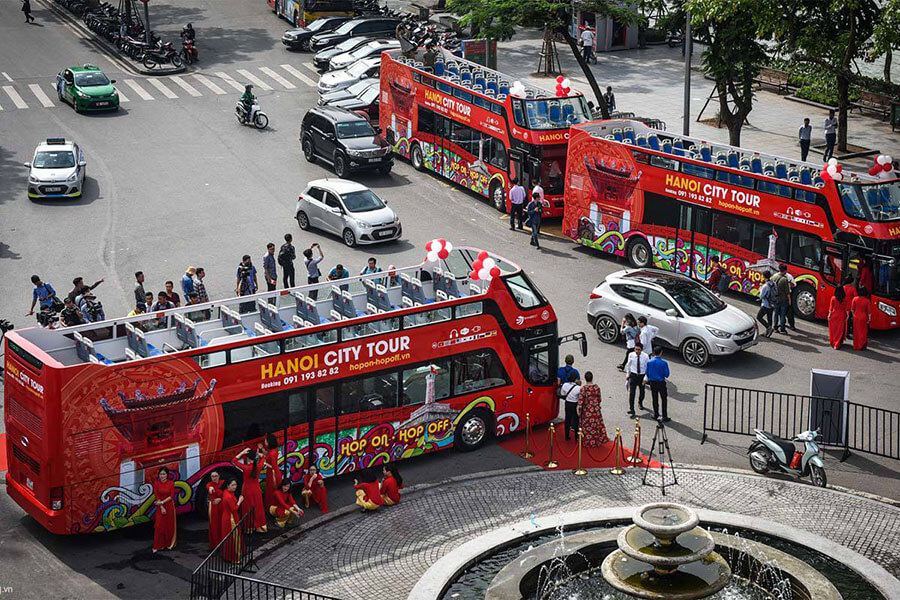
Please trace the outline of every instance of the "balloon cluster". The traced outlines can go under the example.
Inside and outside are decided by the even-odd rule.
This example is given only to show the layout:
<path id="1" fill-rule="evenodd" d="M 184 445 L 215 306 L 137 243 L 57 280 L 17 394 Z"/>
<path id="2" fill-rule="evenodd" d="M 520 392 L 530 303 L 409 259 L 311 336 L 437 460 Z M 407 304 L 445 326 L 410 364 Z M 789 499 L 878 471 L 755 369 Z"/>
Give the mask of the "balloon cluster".
<path id="1" fill-rule="evenodd" d="M 452 250 L 452 244 L 443 238 L 428 241 L 425 246 L 427 254 L 426 258 L 428 262 L 436 262 L 440 259 L 442 260 L 447 258 Z"/>
<path id="2" fill-rule="evenodd" d="M 838 163 L 836 158 L 830 158 L 826 164 L 822 173 L 822 179 L 832 179 L 836 181 L 840 181 L 843 179 L 842 168 Z"/>
<path id="3" fill-rule="evenodd" d="M 492 279 L 500 276 L 501 272 L 495 262 L 485 250 L 479 253 L 477 260 L 473 261 L 473 270 L 470 274 L 470 278 L 475 281 L 480 280 L 489 282 Z"/>
<path id="4" fill-rule="evenodd" d="M 889 179 L 895 177 L 892 159 L 889 155 L 879 155 L 875 157 L 875 164 L 869 168 L 868 173 L 873 176 L 876 176 L 882 179 Z"/>
<path id="5" fill-rule="evenodd" d="M 526 97 L 526 90 L 524 84 L 518 80 L 514 82 L 509 91 L 510 95 L 516 97 Z"/>
<path id="6" fill-rule="evenodd" d="M 568 96 L 571 90 L 570 85 L 569 79 L 561 75 L 556 78 L 557 85 L 556 86 L 556 95 L 559 97 L 564 97 Z"/>

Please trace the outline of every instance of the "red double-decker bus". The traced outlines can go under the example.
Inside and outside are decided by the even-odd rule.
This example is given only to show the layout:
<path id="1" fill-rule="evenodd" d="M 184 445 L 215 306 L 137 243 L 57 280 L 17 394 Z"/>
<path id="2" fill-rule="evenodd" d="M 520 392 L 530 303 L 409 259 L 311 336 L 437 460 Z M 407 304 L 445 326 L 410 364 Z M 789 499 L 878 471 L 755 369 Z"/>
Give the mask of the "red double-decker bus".
<path id="1" fill-rule="evenodd" d="M 238 451 L 273 433 L 280 439 L 279 467 L 290 481 L 299 482 L 307 465 L 314 464 L 327 477 L 450 447 L 473 450 L 492 434 L 502 435 L 524 428 L 526 412 L 536 424 L 556 417 L 557 321 L 552 307 L 520 268 L 494 255 L 502 274 L 488 283 L 468 279 L 479 250 L 454 249 L 444 261 L 339 281 L 341 285 L 318 284 L 69 328 L 17 330 L 6 335 L 4 419 L 8 436 L 6 490 L 15 501 L 46 529 L 61 534 L 110 531 L 149 521 L 154 510 L 151 481 L 160 467 L 167 467 L 176 481 L 178 511 L 205 506 L 205 482 L 214 468 L 227 478 L 238 474 L 232 462 Z"/>
<path id="2" fill-rule="evenodd" d="M 590 120 L 590 110 L 583 96 L 577 92 L 565 98 L 531 85 L 522 86 L 521 97 L 510 95 L 516 83 L 511 77 L 455 56 L 441 49 L 426 52 L 419 49 L 414 57 L 400 52 L 383 53 L 381 69 L 380 125 L 396 153 L 410 160 L 415 169 L 431 171 L 487 198 L 500 212 L 508 211 L 508 193 L 512 180 L 517 179 L 528 189 L 539 179 L 545 194 L 544 216 L 558 217 L 563 215 L 563 186 L 566 167 L 566 149 L 570 125 Z"/>
<path id="3" fill-rule="evenodd" d="M 779 263 L 786 264 L 795 281 L 793 304 L 795 313 L 805 319 L 825 318 L 834 289 L 853 273 L 870 282 L 873 303 L 872 328 L 889 329 L 900 326 L 897 313 L 900 306 L 900 179 L 884 180 L 845 171 L 843 181 L 820 178 L 821 166 L 650 129 L 638 121 L 608 120 L 572 126 L 569 144 L 563 231 L 580 244 L 624 257 L 635 267 L 653 266 L 686 274 L 702 280 L 708 276 L 709 258 L 716 255 L 726 265 L 730 289 L 757 296 L 763 270 L 776 270 Z"/>

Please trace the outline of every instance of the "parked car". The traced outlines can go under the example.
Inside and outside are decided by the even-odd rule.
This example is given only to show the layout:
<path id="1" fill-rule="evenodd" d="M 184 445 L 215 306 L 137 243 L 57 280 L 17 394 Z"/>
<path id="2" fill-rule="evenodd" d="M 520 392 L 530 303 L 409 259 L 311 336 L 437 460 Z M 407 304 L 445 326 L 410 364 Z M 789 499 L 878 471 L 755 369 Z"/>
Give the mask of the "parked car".
<path id="1" fill-rule="evenodd" d="M 352 18 L 348 16 L 338 15 L 332 16 L 325 16 L 315 20 L 305 27 L 299 27 L 287 30 L 282 37 L 282 42 L 288 49 L 295 50 L 309 51 L 311 49 L 310 45 L 310 41 L 313 35 L 332 31 Z"/>
<path id="2" fill-rule="evenodd" d="M 364 185 L 344 179 L 321 179 L 310 182 L 298 198 L 295 214 L 298 224 L 303 231 L 315 228 L 339 235 L 347 246 L 353 247 L 359 244 L 370 244 L 399 239 L 402 234 L 402 226 L 399 218 L 390 207 L 373 192 Z"/>
<path id="3" fill-rule="evenodd" d="M 396 40 L 384 39 L 377 39 L 368 42 L 358 47 L 351 51 L 337 55 L 330 59 L 329 64 L 329 70 L 336 70 L 345 68 L 358 60 L 365 58 L 374 57 L 380 58 L 383 51 L 396 49 L 400 48 L 400 42 Z"/>
<path id="4" fill-rule="evenodd" d="M 314 55 L 313 60 L 314 67 L 321 72 L 326 71 L 329 67 L 331 58 L 352 50 L 372 40 L 370 37 L 355 37 L 347 40 L 335 46 L 318 52 Z"/>
<path id="5" fill-rule="evenodd" d="M 703 285 L 685 276 L 654 269 L 622 270 L 610 275 L 592 291 L 587 309 L 587 319 L 602 341 L 611 344 L 619 341 L 621 320 L 629 312 L 636 318 L 646 316 L 649 323 L 660 329 L 653 343 L 677 349 L 689 365 L 702 367 L 715 357 L 733 354 L 755 345 L 758 338 L 758 328 L 754 319 L 735 307 L 728 305 Z"/>
<path id="6" fill-rule="evenodd" d="M 378 80 L 380 75 L 380 69 L 381 61 L 380 57 L 374 57 L 361 59 L 348 67 L 347 68 L 323 74 L 320 78 L 317 87 L 319 94 L 323 94 L 343 89 L 359 81 L 368 80 Z"/>
<path id="7" fill-rule="evenodd" d="M 357 92 L 351 96 L 342 98 L 327 100 L 321 103 L 324 105 L 341 108 L 363 115 L 371 121 L 377 121 L 379 116 L 379 101 L 380 88 L 378 80 L 360 82 L 350 87 L 358 89 Z M 360 84 L 366 85 L 368 87 L 358 88 Z"/>
<path id="8" fill-rule="evenodd" d="M 378 130 L 374 129 L 366 118 L 344 109 L 325 106 L 319 106 L 309 110 L 303 118 L 300 134 L 301 147 L 307 161 L 314 162 L 320 159 L 333 165 L 336 174 L 342 178 L 355 171 L 376 169 L 382 174 L 386 175 L 392 170 L 393 158 L 390 146 Z"/>
<path id="9" fill-rule="evenodd" d="M 311 50 L 317 51 L 334 46 L 350 38 L 362 36 L 371 38 L 382 37 L 396 37 L 396 29 L 401 20 L 393 17 L 370 17 L 353 19 L 344 23 L 333 31 L 313 35 L 311 42 Z"/>
<path id="10" fill-rule="evenodd" d="M 318 101 L 318 105 L 329 104 L 339 101 L 354 98 L 358 96 L 367 89 L 373 87 L 377 89 L 380 88 L 380 80 L 377 78 L 368 78 L 355 83 L 345 88 L 321 94 Z"/>

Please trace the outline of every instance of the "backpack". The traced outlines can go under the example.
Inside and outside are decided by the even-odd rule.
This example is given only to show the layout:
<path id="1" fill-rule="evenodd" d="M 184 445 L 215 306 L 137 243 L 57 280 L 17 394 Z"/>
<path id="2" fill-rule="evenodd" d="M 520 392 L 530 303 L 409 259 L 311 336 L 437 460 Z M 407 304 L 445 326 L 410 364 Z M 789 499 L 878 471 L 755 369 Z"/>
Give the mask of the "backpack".
<path id="1" fill-rule="evenodd" d="M 277 257 L 277 261 L 280 266 L 284 267 L 289 265 L 291 261 L 290 252 L 288 249 L 286 244 L 283 244 L 280 249 Z"/>

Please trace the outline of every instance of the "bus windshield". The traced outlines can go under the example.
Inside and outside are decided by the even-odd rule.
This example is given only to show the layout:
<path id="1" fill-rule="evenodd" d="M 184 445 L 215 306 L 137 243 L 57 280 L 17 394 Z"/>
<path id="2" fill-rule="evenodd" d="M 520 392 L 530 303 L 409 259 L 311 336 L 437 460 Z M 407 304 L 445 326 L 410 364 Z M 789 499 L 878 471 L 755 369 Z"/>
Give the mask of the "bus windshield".
<path id="1" fill-rule="evenodd" d="M 838 188 L 843 208 L 850 217 L 878 222 L 889 221 L 900 219 L 900 179 L 884 183 L 869 184 L 851 183 L 838 183 Z"/>
<path id="2" fill-rule="evenodd" d="M 531 100 L 515 100 L 513 104 L 515 122 L 520 126 L 535 130 L 544 130 L 565 129 L 574 124 L 586 122 L 590 119 L 590 112 L 583 97 Z"/>

